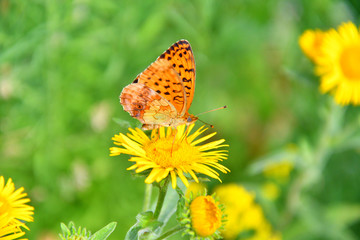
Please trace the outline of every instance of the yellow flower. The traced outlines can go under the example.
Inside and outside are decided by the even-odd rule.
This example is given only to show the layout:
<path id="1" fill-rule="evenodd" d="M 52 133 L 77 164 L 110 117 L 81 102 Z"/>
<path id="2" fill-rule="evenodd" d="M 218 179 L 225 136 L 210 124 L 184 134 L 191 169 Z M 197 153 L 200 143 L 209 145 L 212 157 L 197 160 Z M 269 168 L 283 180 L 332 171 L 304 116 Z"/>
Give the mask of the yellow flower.
<path id="1" fill-rule="evenodd" d="M 299 44 L 302 50 L 306 56 L 314 62 L 318 62 L 317 61 L 322 55 L 322 48 L 321 48 L 325 33 L 325 32 L 322 31 L 317 29 L 318 30 L 307 30 L 300 36 L 299 40 Z"/>
<path id="2" fill-rule="evenodd" d="M 287 181 L 293 168 L 293 163 L 289 161 L 280 161 L 282 162 L 278 162 L 272 163 L 266 166 L 263 171 L 266 177 L 273 178 L 282 181 Z"/>
<path id="3" fill-rule="evenodd" d="M 190 133 L 194 126 L 194 123 L 187 128 L 184 124 L 175 129 L 162 127 L 158 129 L 154 129 L 151 134 L 151 139 L 141 130 L 137 128 L 135 130 L 130 128 L 126 137 L 123 133 L 113 136 L 114 144 L 120 146 L 110 148 L 110 156 L 125 154 L 134 155 L 128 160 L 136 163 L 127 169 L 134 170 L 137 174 L 146 170 L 151 170 L 144 182 L 148 184 L 155 182 L 159 182 L 170 174 L 172 182 L 172 187 L 176 188 L 177 182 L 176 178 L 178 175 L 187 188 L 189 185 L 188 181 L 184 174 L 187 173 L 197 182 L 199 181 L 195 173 L 200 173 L 219 180 L 221 182 L 218 172 L 213 169 L 215 169 L 227 174 L 230 170 L 218 162 L 227 158 L 227 150 L 214 150 L 223 147 L 229 146 L 222 143 L 226 140 L 222 139 L 201 145 L 198 145 L 217 134 L 215 132 L 197 139 L 206 129 L 202 127 L 197 130 L 192 134 Z"/>
<path id="4" fill-rule="evenodd" d="M 24 235 L 25 233 L 19 228 L 24 225 L 20 223 L 15 223 L 13 222 L 13 218 L 9 218 L 8 215 L 8 213 L 2 213 L 4 214 L 0 214 L 0 239 L 3 240 L 11 240 L 16 239 Z"/>
<path id="5" fill-rule="evenodd" d="M 219 199 L 219 202 L 224 205 L 224 212 L 227 216 L 227 217 L 222 235 L 225 239 L 236 239 L 238 235 L 245 231 L 251 230 L 255 231 L 253 235 L 245 239 L 269 239 L 273 234 L 272 228 L 266 219 L 263 212 L 262 207 L 254 202 L 254 195 L 241 186 L 236 184 L 228 184 L 219 186 L 215 189 L 215 193 Z"/>
<path id="6" fill-rule="evenodd" d="M 335 100 L 338 104 L 345 105 L 349 104 L 360 105 L 360 38 L 359 29 L 351 22 L 344 23 L 338 27 L 338 30 L 332 29 L 325 34 L 322 46 L 322 50 L 323 56 L 317 61 L 316 72 L 321 78 L 321 83 L 320 88 L 323 93 L 330 92 L 334 94 Z"/>
<path id="7" fill-rule="evenodd" d="M 195 240 L 203 239 L 210 240 L 217 239 L 221 239 L 220 230 L 222 230 L 224 225 L 225 217 L 222 206 L 219 203 L 214 197 L 205 193 L 201 193 L 196 196 L 185 197 L 180 200 L 182 203 L 178 206 L 182 206 L 181 210 L 178 214 L 178 220 L 183 227 L 185 227 L 184 233 L 190 236 L 190 240 L 197 239 Z"/>
<path id="8" fill-rule="evenodd" d="M 24 188 L 22 187 L 16 190 L 11 178 L 9 178 L 6 184 L 3 176 L 0 176 L 0 239 L 14 239 L 25 234 L 20 230 L 20 227 L 27 229 L 29 228 L 24 224 L 24 221 L 29 222 L 33 222 L 33 216 L 32 218 L 34 208 L 25 203 L 31 202 L 29 198 L 24 198 L 28 195 L 24 192 L 23 194 Z M 1 238 L 5 235 L 7 237 Z"/>
<path id="9" fill-rule="evenodd" d="M 262 192 L 265 197 L 270 200 L 274 200 L 278 198 L 280 193 L 280 190 L 278 185 L 274 183 L 270 182 L 266 182 L 262 187 Z"/>
<path id="10" fill-rule="evenodd" d="M 212 196 L 199 196 L 192 201 L 190 205 L 190 211 L 191 221 L 192 227 L 198 236 L 204 237 L 208 237 L 212 235 L 221 227 L 222 223 L 222 213 L 218 205 L 215 201 Z"/>
<path id="11" fill-rule="evenodd" d="M 191 193 L 193 195 L 191 196 L 196 196 L 204 194 L 206 191 L 206 187 L 203 183 L 199 182 L 200 183 L 192 182 L 191 182 L 186 190 L 185 197 L 189 198 Z"/>

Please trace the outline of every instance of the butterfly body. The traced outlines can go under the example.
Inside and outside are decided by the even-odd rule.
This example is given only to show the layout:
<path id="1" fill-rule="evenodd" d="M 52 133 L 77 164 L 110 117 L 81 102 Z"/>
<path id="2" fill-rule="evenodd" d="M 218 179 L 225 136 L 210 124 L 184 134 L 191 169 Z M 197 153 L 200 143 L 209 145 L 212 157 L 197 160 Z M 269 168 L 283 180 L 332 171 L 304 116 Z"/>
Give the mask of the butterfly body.
<path id="1" fill-rule="evenodd" d="M 195 88 L 195 64 L 192 51 L 189 42 L 185 40 L 180 40 L 174 44 L 160 56 L 150 66 L 137 76 L 133 82 L 124 88 L 120 96 L 120 102 L 125 110 L 133 117 L 137 119 L 143 124 L 142 128 L 145 130 L 157 128 L 163 126 L 175 127 L 184 124 L 190 124 L 197 120 L 197 117 L 187 112 L 192 102 Z"/>

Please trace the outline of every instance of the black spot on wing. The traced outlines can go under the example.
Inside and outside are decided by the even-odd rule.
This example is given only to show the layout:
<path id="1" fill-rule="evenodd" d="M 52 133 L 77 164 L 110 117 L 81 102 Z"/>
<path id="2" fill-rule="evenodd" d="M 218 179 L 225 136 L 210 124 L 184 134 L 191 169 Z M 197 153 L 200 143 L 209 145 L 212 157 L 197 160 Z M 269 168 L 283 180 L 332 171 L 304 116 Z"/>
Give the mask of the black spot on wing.
<path id="1" fill-rule="evenodd" d="M 137 78 L 132 82 L 134 83 L 138 83 L 138 78 Z"/>
<path id="2" fill-rule="evenodd" d="M 187 46 L 188 42 L 189 41 L 183 40 L 178 41 L 177 43 L 182 45 L 186 44 Z"/>
<path id="3" fill-rule="evenodd" d="M 182 98 L 183 100 L 183 96 L 176 96 L 172 99 L 175 101 L 179 102 L 183 102 Z"/>
<path id="4" fill-rule="evenodd" d="M 155 91 L 159 94 L 161 94 L 161 91 L 159 90 Z"/>

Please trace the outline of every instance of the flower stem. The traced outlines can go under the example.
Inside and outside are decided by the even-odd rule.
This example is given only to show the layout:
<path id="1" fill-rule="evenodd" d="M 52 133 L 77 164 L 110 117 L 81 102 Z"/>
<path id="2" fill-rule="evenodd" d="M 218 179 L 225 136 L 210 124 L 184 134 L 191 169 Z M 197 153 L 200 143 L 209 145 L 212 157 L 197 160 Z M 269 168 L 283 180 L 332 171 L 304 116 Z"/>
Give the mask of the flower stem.
<path id="1" fill-rule="evenodd" d="M 145 196 L 144 201 L 143 210 L 144 212 L 149 210 L 150 206 L 151 197 L 152 193 L 152 184 L 146 184 L 145 192 Z"/>
<path id="2" fill-rule="evenodd" d="M 290 187 L 287 198 L 287 202 L 285 212 L 284 212 L 282 221 L 280 225 L 283 229 L 293 219 L 300 205 L 300 201 L 301 195 L 309 186 L 313 186 L 319 179 L 321 177 L 321 173 L 326 165 L 332 150 L 331 141 L 334 137 L 334 129 L 340 126 L 343 119 L 344 110 L 336 104 L 332 102 L 327 114 L 325 117 L 324 122 L 323 128 L 322 128 L 316 143 L 313 145 L 315 146 L 309 157 L 311 163 L 304 168 L 299 174 Z"/>
<path id="3" fill-rule="evenodd" d="M 158 240 L 165 239 L 167 237 L 171 236 L 171 235 L 176 233 L 186 228 L 182 226 L 177 226 L 173 228 L 163 234 L 154 240 Z"/>
<path id="4" fill-rule="evenodd" d="M 162 186 L 160 184 L 159 190 L 159 194 L 157 203 L 156 208 L 154 214 L 154 219 L 158 219 L 159 216 L 162 208 L 167 191 L 169 180 L 170 179 L 168 176 L 167 179 L 166 177 Z"/>

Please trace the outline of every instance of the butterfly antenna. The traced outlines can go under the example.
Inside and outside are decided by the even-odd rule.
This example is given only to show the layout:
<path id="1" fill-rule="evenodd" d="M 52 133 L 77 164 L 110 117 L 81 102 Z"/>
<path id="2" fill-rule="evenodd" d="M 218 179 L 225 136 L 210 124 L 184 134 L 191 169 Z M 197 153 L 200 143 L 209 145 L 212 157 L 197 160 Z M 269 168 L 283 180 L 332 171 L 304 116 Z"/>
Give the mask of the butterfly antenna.
<path id="1" fill-rule="evenodd" d="M 199 119 L 198 120 L 206 125 L 211 126 L 209 127 L 214 128 L 214 125 L 207 123 Z"/>
<path id="2" fill-rule="evenodd" d="M 197 116 L 202 115 L 202 114 L 211 112 L 216 111 L 218 110 L 227 108 L 226 104 L 225 106 L 214 109 L 207 111 L 201 113 L 196 115 Z M 210 125 L 209 123 L 208 125 Z"/>

